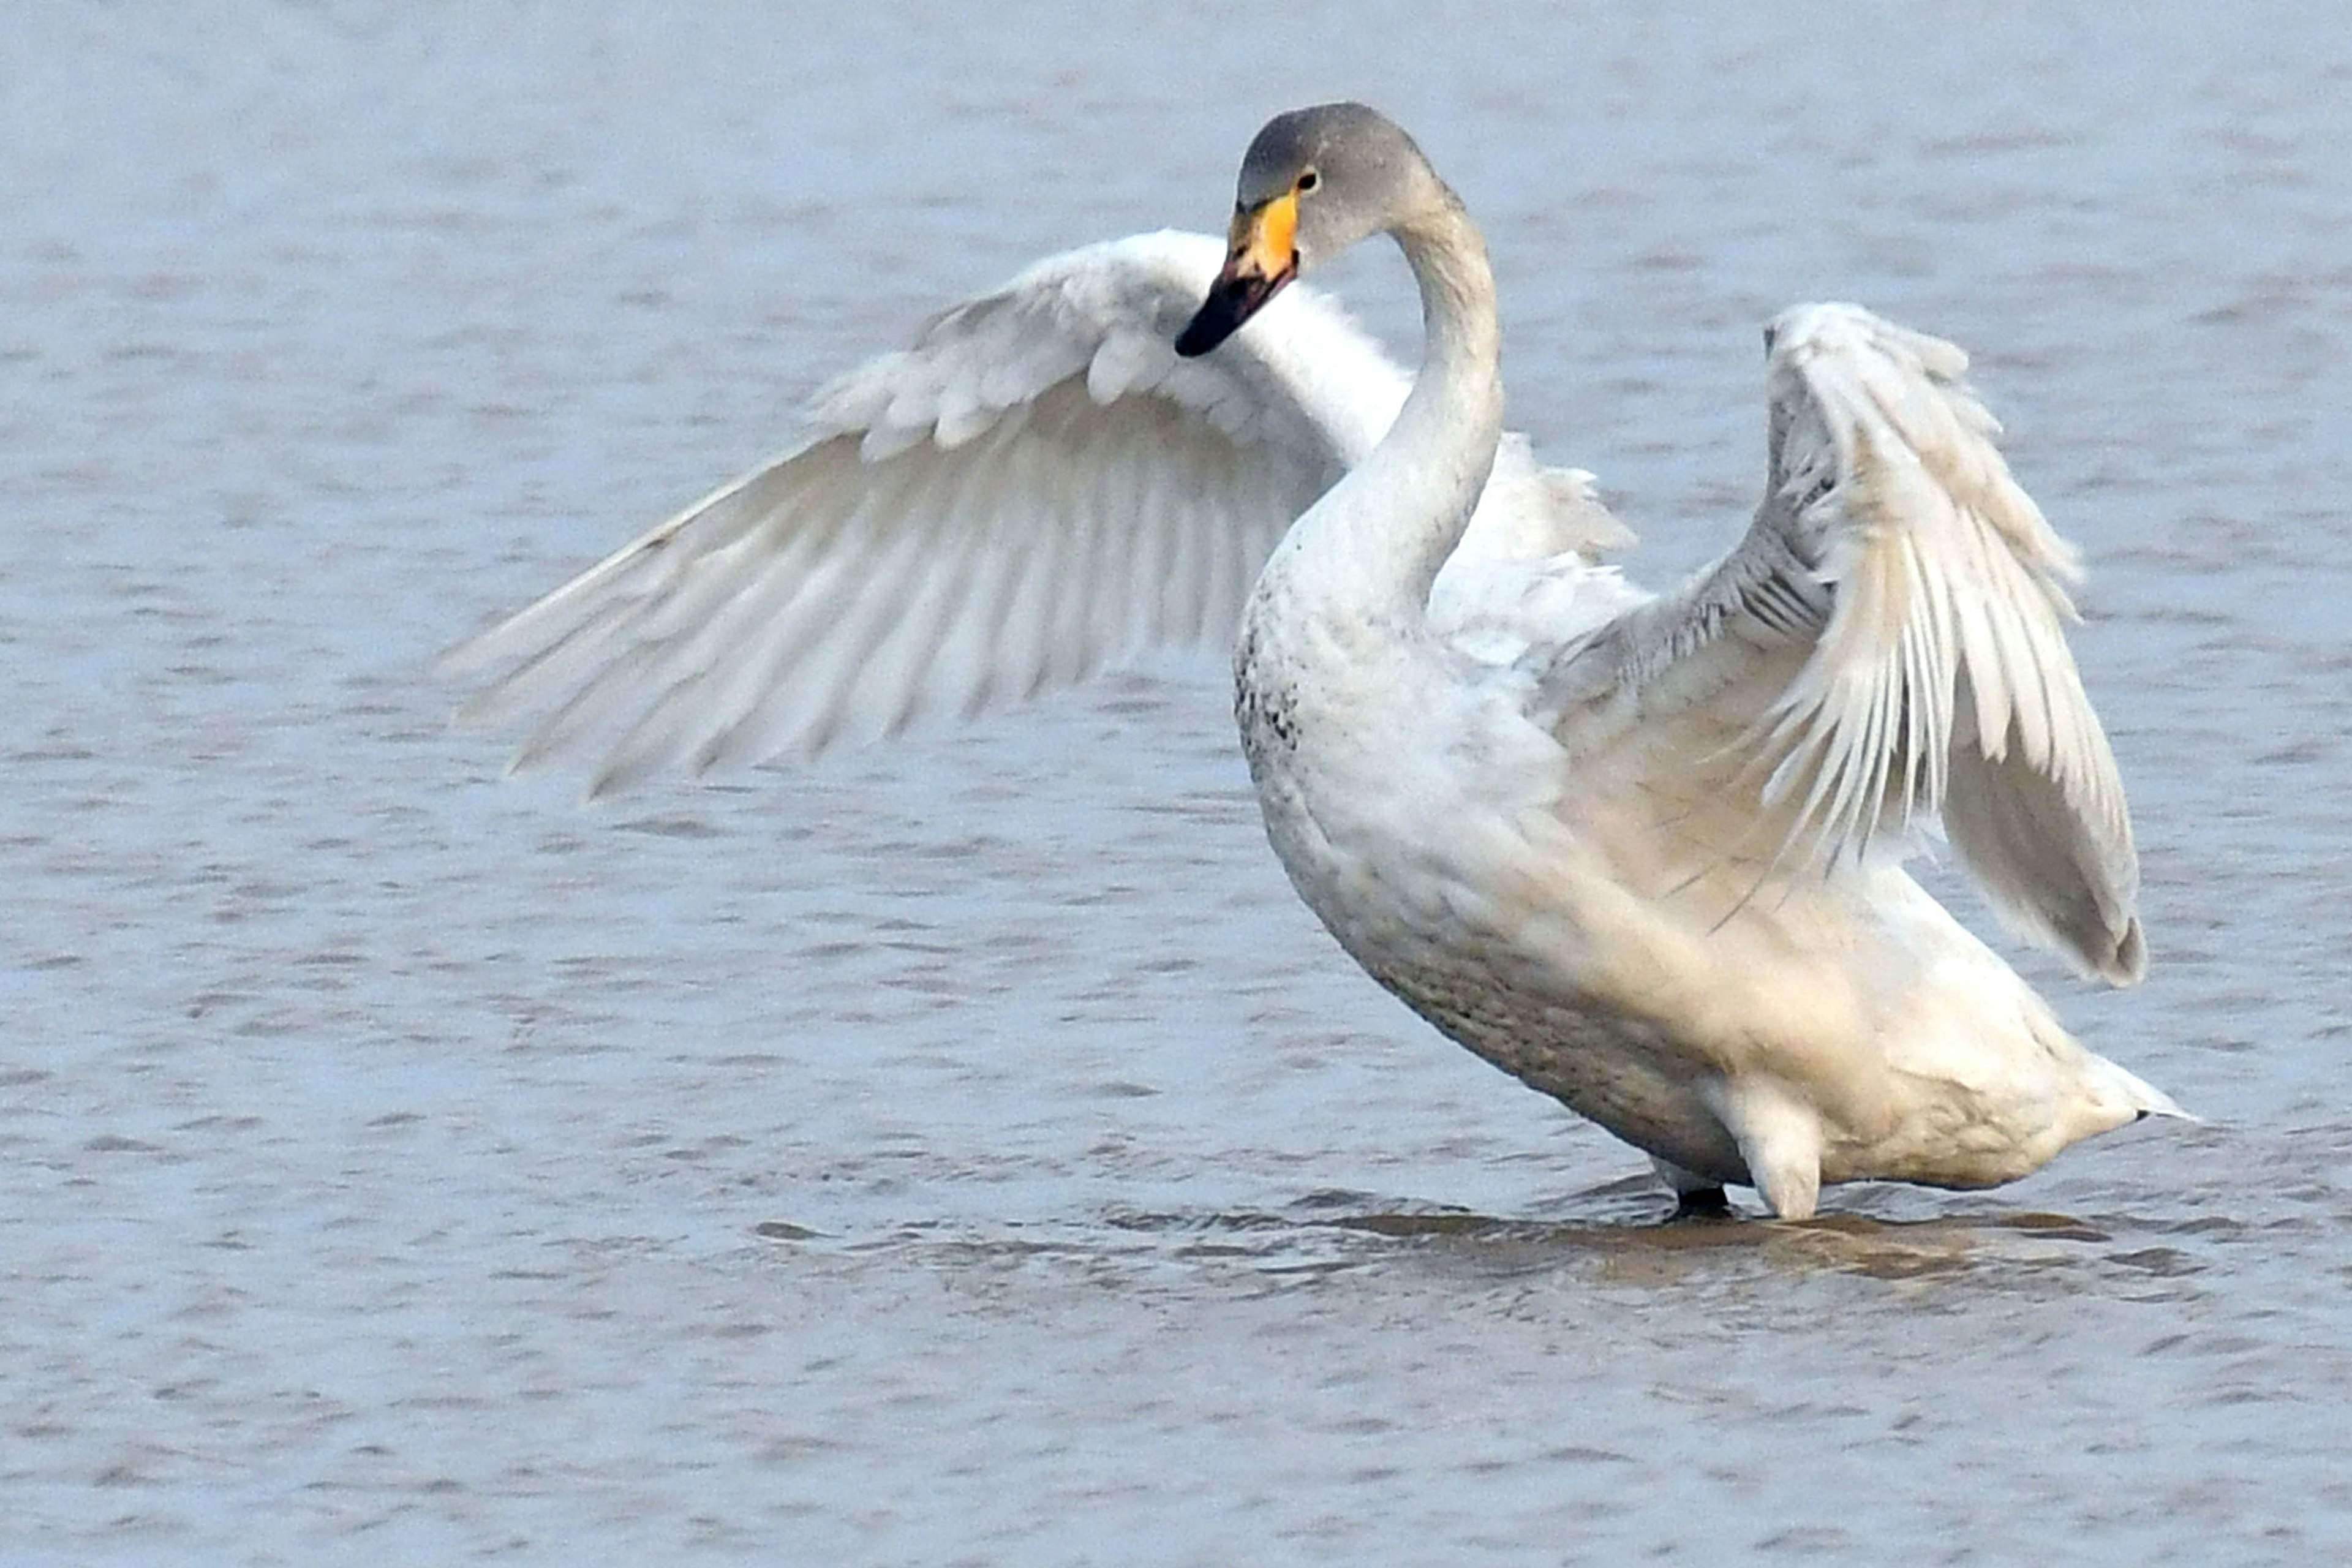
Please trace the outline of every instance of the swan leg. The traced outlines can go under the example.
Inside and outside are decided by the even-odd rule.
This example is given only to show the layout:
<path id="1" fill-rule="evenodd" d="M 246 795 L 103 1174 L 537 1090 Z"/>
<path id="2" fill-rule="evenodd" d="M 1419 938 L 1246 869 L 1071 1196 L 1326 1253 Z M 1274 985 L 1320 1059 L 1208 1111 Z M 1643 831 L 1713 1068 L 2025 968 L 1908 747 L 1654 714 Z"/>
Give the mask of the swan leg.
<path id="1" fill-rule="evenodd" d="M 1818 1115 L 1809 1104 L 1775 1079 L 1756 1078 L 1724 1085 L 1716 1110 L 1737 1142 L 1756 1189 L 1780 1220 L 1806 1221 L 1815 1215 L 1821 1183 L 1822 1132 Z"/>
<path id="2" fill-rule="evenodd" d="M 1730 1214 L 1730 1206 L 1722 1184 L 1695 1173 L 1654 1154 L 1651 1162 L 1659 1178 L 1676 1194 L 1677 1202 L 1672 1219 L 1725 1216 Z"/>

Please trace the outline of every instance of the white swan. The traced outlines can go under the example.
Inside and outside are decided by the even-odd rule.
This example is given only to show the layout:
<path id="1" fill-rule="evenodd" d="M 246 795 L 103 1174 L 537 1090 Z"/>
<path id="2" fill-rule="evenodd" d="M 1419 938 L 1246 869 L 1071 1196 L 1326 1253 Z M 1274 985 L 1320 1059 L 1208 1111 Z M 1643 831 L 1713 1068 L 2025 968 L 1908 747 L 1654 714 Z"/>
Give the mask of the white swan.
<path id="1" fill-rule="evenodd" d="M 1192 236 L 1150 236 L 1054 258 L 821 394 L 806 444 L 672 520 L 459 652 L 457 661 L 509 665 L 464 715 L 492 720 L 555 704 L 517 761 L 593 753 L 602 790 L 677 763 L 700 768 L 814 749 L 1076 677 L 1156 642 L 1223 638 L 1239 613 L 1235 708 L 1272 841 L 1303 898 L 1371 975 L 1465 1046 L 1646 1151 L 1686 1201 L 1751 1184 L 1780 1217 L 1809 1217 L 1823 1184 L 1875 1178 L 1975 1188 L 2022 1176 L 2074 1141 L 2177 1106 L 2069 1037 L 2032 991 L 1904 873 L 1899 859 L 1937 823 L 2009 922 L 2116 984 L 2143 972 L 2135 856 L 2121 784 L 2063 640 L 2073 556 L 2007 472 L 1957 350 L 1843 304 L 1797 307 L 1769 329 L 1769 478 L 1752 531 L 1730 554 L 1671 595 L 1643 595 L 1591 557 L 1623 537 L 1575 472 L 1542 469 L 1504 434 L 1493 284 L 1478 231 L 1409 138 L 1370 109 L 1339 103 L 1276 117 L 1246 155 L 1229 250 Z M 1298 272 L 1380 231 L 1398 240 L 1422 288 L 1428 356 L 1413 386 L 1322 302 L 1299 289 L 1257 316 Z"/>

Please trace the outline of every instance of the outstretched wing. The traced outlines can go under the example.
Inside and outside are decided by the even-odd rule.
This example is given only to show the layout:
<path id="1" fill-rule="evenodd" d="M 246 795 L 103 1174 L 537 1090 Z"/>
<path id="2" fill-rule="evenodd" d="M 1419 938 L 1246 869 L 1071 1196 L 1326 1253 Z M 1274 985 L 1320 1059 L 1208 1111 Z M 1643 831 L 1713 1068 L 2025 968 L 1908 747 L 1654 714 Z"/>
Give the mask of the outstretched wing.
<path id="1" fill-rule="evenodd" d="M 930 715 L 966 713 L 1092 673 L 1156 645 L 1228 646 L 1243 601 L 1276 538 L 1394 420 L 1408 379 L 1326 299 L 1295 287 L 1219 355 L 1181 362 L 1171 345 L 1223 260 L 1221 240 L 1166 232 L 1101 244 L 1043 260 L 1001 290 L 954 308 L 928 324 L 910 349 L 870 361 L 813 399 L 808 438 L 788 455 L 714 493 L 449 656 L 452 669 L 500 671 L 459 713 L 461 723 L 538 719 L 515 763 L 595 758 L 592 794 L 620 788 L 670 766 L 700 771 L 882 736 Z"/>
<path id="2" fill-rule="evenodd" d="M 1823 304 L 1789 310 L 1769 326 L 1770 469 L 1767 495 L 1748 537 L 1685 590 L 1634 611 L 1556 660 L 1544 687 L 1580 747 L 1606 743 L 1607 733 L 1704 708 L 1730 740 L 1769 866 L 1832 867 L 1936 817 L 1999 913 L 2116 984 L 2140 978 L 2146 955 L 2135 909 L 2138 872 L 2124 788 L 2065 641 L 2076 558 L 2015 481 L 1993 443 L 1999 426 L 1965 386 L 1966 357 L 1951 344 L 1901 329 L 1852 305 Z"/>

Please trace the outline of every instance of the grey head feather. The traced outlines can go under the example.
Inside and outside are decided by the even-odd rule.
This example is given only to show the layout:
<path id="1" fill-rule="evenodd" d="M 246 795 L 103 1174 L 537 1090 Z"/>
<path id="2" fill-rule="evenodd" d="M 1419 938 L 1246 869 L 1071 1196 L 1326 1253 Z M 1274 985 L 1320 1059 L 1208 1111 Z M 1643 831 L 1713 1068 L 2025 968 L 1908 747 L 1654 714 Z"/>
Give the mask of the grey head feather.
<path id="1" fill-rule="evenodd" d="M 1244 159 L 1237 186 L 1238 203 L 1248 209 L 1289 193 L 1308 170 L 1316 175 L 1313 188 L 1301 194 L 1296 243 L 1302 270 L 1332 258 L 1360 239 L 1406 218 L 1429 201 L 1451 197 L 1410 135 L 1376 110 L 1359 102 L 1342 101 L 1294 110 L 1274 117 L 1255 136 Z"/>

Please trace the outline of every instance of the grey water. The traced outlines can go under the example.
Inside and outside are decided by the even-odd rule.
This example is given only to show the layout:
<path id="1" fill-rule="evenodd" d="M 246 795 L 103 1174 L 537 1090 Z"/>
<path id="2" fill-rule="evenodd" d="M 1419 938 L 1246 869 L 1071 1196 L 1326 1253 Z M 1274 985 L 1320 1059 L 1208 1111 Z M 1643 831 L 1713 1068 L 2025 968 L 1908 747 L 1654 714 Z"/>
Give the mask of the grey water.
<path id="1" fill-rule="evenodd" d="M 2345 1090 L 2352 861 L 2352 33 L 2330 7 L 1264 6 L 14 6 L 0 31 L 0 1562 L 977 1563 L 2269 1563 L 2352 1552 L 2352 1109 Z M 1848 296 L 1970 346 L 2020 473 L 2088 562 L 2078 653 L 2135 796 L 2153 971 L 2137 991 L 2100 993 L 2021 955 L 2081 1035 L 2210 1119 L 2124 1131 L 1993 1194 L 1843 1189 L 1818 1226 L 1666 1225 L 1640 1157 L 1434 1037 L 1360 977 L 1296 902 L 1262 841 L 1213 665 L 1171 664 L 905 744 L 583 808 L 573 777 L 502 780 L 503 742 L 449 731 L 434 655 L 781 445 L 817 383 L 1040 254 L 1139 228 L 1221 226 L 1240 148 L 1270 110 L 1341 94 L 1379 102 L 1414 131 L 1489 230 L 1505 299 L 1513 418 L 1553 461 L 1586 465 L 1648 542 L 1633 569 L 1668 579 L 1736 538 L 1762 471 L 1759 324 L 1791 300 Z M 1338 284 L 1411 357 L 1410 293 L 1393 257 L 1363 257 Z"/>

